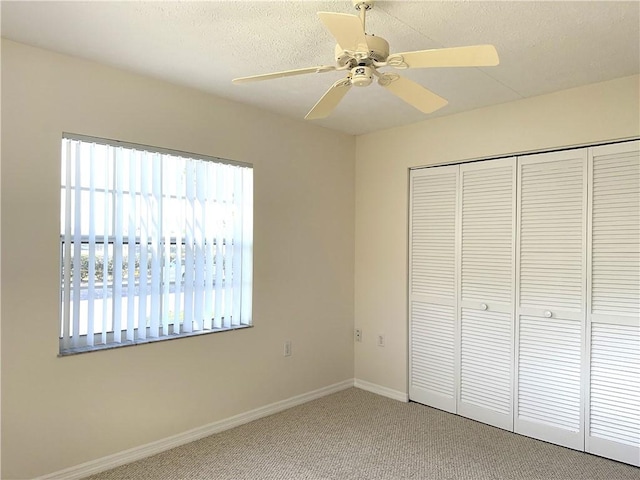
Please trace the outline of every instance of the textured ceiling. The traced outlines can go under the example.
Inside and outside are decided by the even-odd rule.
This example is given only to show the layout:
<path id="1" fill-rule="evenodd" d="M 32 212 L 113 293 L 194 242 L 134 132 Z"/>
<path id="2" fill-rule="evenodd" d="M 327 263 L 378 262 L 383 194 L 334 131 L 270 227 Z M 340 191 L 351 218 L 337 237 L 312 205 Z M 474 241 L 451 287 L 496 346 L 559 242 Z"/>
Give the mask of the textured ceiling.
<path id="1" fill-rule="evenodd" d="M 318 19 L 316 11 L 329 11 L 356 14 L 350 0 L 330 1 L 91 2 L 1 2 L 1 36 L 12 40 L 108 64 L 191 87 L 301 120 L 332 83 L 344 75 L 344 71 L 305 75 L 232 86 L 231 80 L 236 77 L 333 63 L 334 41 Z M 640 2 L 472 1 L 378 1 L 367 17 L 367 32 L 386 38 L 392 52 L 481 44 L 495 44 L 502 61 L 498 67 L 418 69 L 399 72 L 449 100 L 449 105 L 430 115 L 423 114 L 375 84 L 365 88 L 353 88 L 330 117 L 313 123 L 355 135 L 577 86 L 640 73 Z"/>

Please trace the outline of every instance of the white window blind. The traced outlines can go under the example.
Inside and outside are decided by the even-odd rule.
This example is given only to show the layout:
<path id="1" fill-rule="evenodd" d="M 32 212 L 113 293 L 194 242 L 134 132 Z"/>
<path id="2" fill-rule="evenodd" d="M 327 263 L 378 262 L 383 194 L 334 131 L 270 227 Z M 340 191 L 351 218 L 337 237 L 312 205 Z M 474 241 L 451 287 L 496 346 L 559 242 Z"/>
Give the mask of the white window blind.
<path id="1" fill-rule="evenodd" d="M 61 313 L 60 354 L 118 345 L 138 343 L 249 326 L 252 321 L 252 272 L 253 178 L 251 165 L 155 148 L 65 134 L 62 143 L 61 194 Z"/>

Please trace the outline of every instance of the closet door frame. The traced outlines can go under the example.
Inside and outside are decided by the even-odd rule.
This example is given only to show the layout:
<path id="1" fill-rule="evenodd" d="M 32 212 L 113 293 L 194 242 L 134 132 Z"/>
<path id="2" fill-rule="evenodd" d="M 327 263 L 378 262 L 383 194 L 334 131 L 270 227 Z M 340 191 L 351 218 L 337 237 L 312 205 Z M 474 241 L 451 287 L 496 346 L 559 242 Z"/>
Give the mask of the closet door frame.
<path id="1" fill-rule="evenodd" d="M 600 349 L 600 358 L 607 359 L 606 353 L 611 338 L 619 338 L 628 344 L 629 340 L 627 335 L 629 326 L 640 326 L 639 320 L 621 310 L 620 315 L 615 311 L 606 311 L 602 308 L 607 306 L 606 300 L 597 312 L 593 314 L 594 284 L 593 219 L 594 205 L 594 156 L 628 151 L 629 143 L 640 149 L 640 139 L 633 138 L 586 146 L 578 146 L 546 152 L 534 152 L 496 159 L 478 159 L 457 163 L 436 165 L 409 170 L 409 207 L 408 296 L 408 376 L 409 396 L 411 400 L 507 429 L 505 426 L 482 417 L 482 408 L 474 409 L 474 405 L 461 403 L 462 317 L 462 308 L 477 308 L 474 296 L 463 301 L 462 288 L 462 182 L 463 170 L 472 166 L 476 162 L 481 163 L 515 159 L 514 173 L 516 180 L 514 191 L 515 199 L 514 215 L 515 227 L 513 232 L 514 244 L 513 288 L 511 309 L 513 341 L 512 348 L 513 360 L 511 374 L 512 396 L 512 430 L 516 433 L 574 449 L 624 462 L 631 465 L 640 466 L 640 446 L 626 444 L 624 434 L 621 441 L 607 439 L 607 423 L 595 436 L 591 436 L 592 420 L 591 407 L 593 388 L 591 381 L 592 356 L 596 348 Z M 579 268 L 569 262 L 566 275 L 551 276 L 546 284 L 537 282 L 535 271 L 529 270 L 528 280 L 521 278 L 522 214 L 522 164 L 537 162 L 541 163 L 562 160 L 567 153 L 584 151 L 584 157 L 581 184 L 582 213 L 581 264 Z M 430 295 L 412 295 L 412 271 L 413 185 L 412 178 L 419 170 L 438 169 L 445 168 L 456 171 L 455 242 L 455 294 L 452 299 Z M 550 352 L 545 363 L 545 353 L 540 357 L 542 362 L 553 368 L 554 362 L 561 362 L 567 351 L 562 343 L 545 342 L 545 338 L 567 338 L 566 348 L 573 352 L 580 351 L 579 373 L 571 367 L 566 370 L 567 400 L 571 401 L 579 396 L 579 409 L 575 410 L 575 403 L 566 410 L 558 408 L 557 413 L 560 417 L 548 417 L 550 423 L 544 422 L 544 416 L 535 415 L 538 408 L 536 401 L 536 390 L 531 387 L 536 385 L 535 377 L 525 388 L 529 395 L 524 417 L 519 418 L 520 414 L 521 327 L 530 333 L 535 331 L 536 319 L 544 320 L 546 312 L 543 297 L 549 298 L 549 307 L 558 301 L 557 306 L 551 308 L 554 319 L 573 321 L 565 326 L 548 322 L 541 332 L 545 332 L 541 338 L 542 352 Z M 453 361 L 445 367 L 453 366 L 453 398 L 432 392 L 425 396 L 424 392 L 412 393 L 413 349 L 412 309 L 414 302 L 432 304 L 437 316 L 437 305 L 446 305 L 446 309 L 454 308 L 453 321 L 454 340 L 450 349 L 453 354 Z M 536 336 L 525 334 L 523 347 L 534 355 L 527 358 L 527 378 L 532 374 L 544 375 L 544 369 L 534 368 L 538 352 L 534 349 Z M 601 377 L 605 379 L 604 388 L 599 380 L 599 395 L 606 400 L 599 407 L 604 414 L 593 419 L 602 426 L 602 418 L 607 418 L 607 376 Z M 601 329 L 607 325 L 621 325 L 620 331 L 602 330 L 605 334 L 598 347 L 593 338 L 594 333 L 598 334 L 597 325 Z M 542 393 L 540 408 L 552 398 L 557 406 L 562 403 L 562 396 L 557 397 L 552 393 L 546 396 Z M 544 282 L 545 272 L 553 272 L 553 268 L 540 257 L 532 256 L 538 264 L 546 264 L 539 282 Z M 578 311 L 577 288 L 579 282 L 582 293 L 580 311 Z M 566 244 L 570 252 L 574 252 L 572 259 L 576 259 L 577 245 Z M 566 301 L 558 292 L 562 292 L 562 285 L 568 285 Z M 563 259 L 562 250 L 551 250 L 557 259 Z M 568 332 L 568 337 L 554 337 L 555 332 Z M 570 230 L 565 230 L 570 237 L 565 238 L 570 242 L 576 235 Z M 529 237 L 527 243 L 536 245 L 535 237 Z M 541 250 L 535 248 L 529 252 L 537 256 Z M 523 281 L 529 285 L 523 293 L 521 289 Z M 549 289 L 550 283 L 559 285 L 558 289 Z M 577 212 L 573 213 L 566 218 L 577 218 Z M 579 377 L 579 395 L 575 388 Z M 549 181 L 554 183 L 554 175 L 549 175 Z M 565 423 L 561 420 L 563 416 L 571 421 Z M 557 181 L 559 188 L 563 188 L 562 181 Z M 562 205 L 562 199 L 556 199 L 558 205 Z M 577 337 L 578 325 L 580 333 L 579 343 Z M 563 267 L 563 262 L 558 262 L 559 269 Z M 544 234 L 544 228 L 535 235 Z M 525 306 L 521 306 L 524 293 Z M 524 324 L 522 317 L 529 317 Z M 581 276 L 578 283 L 577 276 L 578 271 Z M 538 295 L 543 291 L 550 295 Z M 568 356 L 570 362 L 576 356 Z M 614 416 L 612 424 L 618 423 Z M 549 378 L 558 377 L 552 373 Z M 626 356 L 615 355 L 619 359 Z M 570 271 L 577 272 L 575 277 Z M 611 364 L 615 368 L 615 359 Z M 618 379 L 622 373 L 618 370 Z M 448 309 L 447 318 L 451 315 Z M 616 389 L 615 381 L 612 388 Z M 620 425 L 634 425 L 630 423 Z M 605 256 L 605 269 L 607 261 Z"/>

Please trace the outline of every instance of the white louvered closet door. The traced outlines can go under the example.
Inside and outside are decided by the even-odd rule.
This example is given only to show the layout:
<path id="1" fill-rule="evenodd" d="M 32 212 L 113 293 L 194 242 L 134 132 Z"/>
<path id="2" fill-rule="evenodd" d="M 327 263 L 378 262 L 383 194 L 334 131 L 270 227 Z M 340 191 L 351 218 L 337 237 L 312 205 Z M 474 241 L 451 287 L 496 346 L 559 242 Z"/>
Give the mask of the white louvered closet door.
<path id="1" fill-rule="evenodd" d="M 456 410 L 456 326 L 457 295 L 456 290 L 456 221 L 458 174 L 459 166 L 446 166 L 412 171 L 410 178 L 410 243 L 409 256 L 410 381 L 409 395 L 412 400 L 451 412 Z"/>
<path id="2" fill-rule="evenodd" d="M 516 167 L 515 158 L 505 159 L 465 164 L 460 167 L 460 219 L 461 225 L 460 260 L 460 296 L 459 307 L 460 329 L 460 386 L 458 390 L 458 414 L 492 425 L 513 431 L 512 397 L 513 373 L 513 324 L 515 255 Z"/>
<path id="3" fill-rule="evenodd" d="M 575 449 L 584 450 L 584 435 L 581 367 L 585 318 L 586 240 L 587 148 L 568 151 L 534 155 L 518 159 L 518 223 L 519 237 L 517 257 L 516 387 L 515 412 L 515 432 Z"/>
<path id="4" fill-rule="evenodd" d="M 591 219 L 589 292 L 587 319 L 587 333 L 590 340 L 587 345 L 589 359 L 587 363 L 589 384 L 587 400 L 586 451 L 640 466 L 640 158 L 640 141 L 594 147 L 590 159 L 590 169 L 592 180 L 590 214 Z"/>

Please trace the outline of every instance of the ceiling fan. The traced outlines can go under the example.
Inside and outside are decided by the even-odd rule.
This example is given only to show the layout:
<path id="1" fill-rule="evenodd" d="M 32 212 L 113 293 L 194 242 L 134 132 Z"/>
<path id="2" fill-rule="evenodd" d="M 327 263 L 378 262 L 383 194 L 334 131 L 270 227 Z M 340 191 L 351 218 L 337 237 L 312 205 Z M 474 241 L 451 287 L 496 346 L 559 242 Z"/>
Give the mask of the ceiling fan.
<path id="1" fill-rule="evenodd" d="M 430 113 L 443 107 L 449 102 L 413 81 L 394 73 L 377 71 L 384 66 L 398 69 L 439 67 L 473 67 L 498 65 L 499 59 L 495 47 L 491 45 L 481 45 L 436 49 L 389 54 L 389 44 L 385 39 L 365 33 L 366 11 L 373 7 L 374 0 L 351 0 L 360 16 L 330 12 L 318 12 L 319 18 L 336 40 L 335 54 L 336 66 L 324 65 L 233 79 L 235 84 L 312 73 L 322 73 L 330 71 L 348 71 L 347 77 L 335 82 L 304 118 L 309 120 L 325 118 L 332 112 L 352 86 L 364 87 L 370 85 L 375 77 L 380 85 L 406 102 L 424 113 Z"/>

